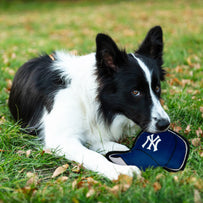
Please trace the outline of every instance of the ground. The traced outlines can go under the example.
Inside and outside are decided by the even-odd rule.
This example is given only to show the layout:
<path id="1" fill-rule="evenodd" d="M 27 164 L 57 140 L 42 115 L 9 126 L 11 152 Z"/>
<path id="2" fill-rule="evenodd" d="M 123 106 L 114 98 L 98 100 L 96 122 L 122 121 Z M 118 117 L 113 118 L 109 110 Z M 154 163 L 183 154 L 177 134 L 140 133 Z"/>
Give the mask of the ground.
<path id="1" fill-rule="evenodd" d="M 203 136 L 203 85 L 202 50 L 203 40 L 202 36 L 203 30 L 203 3 L 199 0 L 188 1 L 184 0 L 126 1 L 116 1 L 112 0 L 102 1 L 50 1 L 12 1 L 12 5 L 6 1 L 1 1 L 0 14 L 0 150 L 0 203 L 5 202 L 112 202 L 191 202 L 199 203 L 202 201 L 203 183 L 203 146 L 202 142 Z M 172 120 L 171 128 L 178 132 L 188 139 L 190 143 L 190 153 L 185 171 L 176 173 L 170 173 L 160 168 L 156 169 L 150 169 L 142 173 L 142 179 L 122 177 L 116 182 L 112 182 L 84 168 L 76 163 L 71 162 L 62 157 L 56 157 L 53 152 L 43 150 L 39 142 L 31 136 L 21 133 L 19 125 L 14 122 L 7 106 L 9 92 L 15 72 L 25 61 L 43 52 L 51 53 L 54 49 L 65 49 L 81 55 L 95 51 L 95 37 L 97 33 L 102 32 L 107 33 L 113 37 L 120 46 L 130 52 L 136 49 L 148 30 L 155 25 L 161 25 L 163 29 L 165 46 L 164 57 L 167 76 L 162 88 L 163 105 Z M 121 141 L 131 147 L 136 135 L 132 135 Z"/>

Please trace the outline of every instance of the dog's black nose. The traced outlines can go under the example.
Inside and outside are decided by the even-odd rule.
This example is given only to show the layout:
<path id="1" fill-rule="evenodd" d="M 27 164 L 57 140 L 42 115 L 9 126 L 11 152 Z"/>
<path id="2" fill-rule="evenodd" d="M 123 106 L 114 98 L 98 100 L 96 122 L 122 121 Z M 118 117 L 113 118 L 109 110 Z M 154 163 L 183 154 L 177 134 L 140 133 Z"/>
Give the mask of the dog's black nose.
<path id="1" fill-rule="evenodd" d="M 169 127 L 170 123 L 168 119 L 160 119 L 162 120 L 158 120 L 156 124 L 156 128 L 161 131 L 163 131 L 167 129 Z"/>

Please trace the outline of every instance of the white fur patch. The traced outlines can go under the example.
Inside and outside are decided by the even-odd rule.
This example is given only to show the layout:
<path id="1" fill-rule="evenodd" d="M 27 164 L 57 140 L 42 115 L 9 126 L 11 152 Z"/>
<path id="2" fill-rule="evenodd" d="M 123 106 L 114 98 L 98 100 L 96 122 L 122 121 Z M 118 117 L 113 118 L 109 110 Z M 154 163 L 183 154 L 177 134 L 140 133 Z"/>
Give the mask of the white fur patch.
<path id="1" fill-rule="evenodd" d="M 120 173 L 132 176 L 135 173 L 139 175 L 141 171 L 135 166 L 122 166 L 111 163 L 102 155 L 112 150 L 129 150 L 126 146 L 119 144 L 113 141 L 118 141 L 122 134 L 123 130 L 130 122 L 125 116 L 117 115 L 110 127 L 108 127 L 98 114 L 99 105 L 96 98 L 98 85 L 97 85 L 95 72 L 96 66 L 95 53 L 84 56 L 73 56 L 67 53 L 61 52 L 56 52 L 55 59 L 52 68 L 62 71 L 62 76 L 68 80 L 71 80 L 71 84 L 66 88 L 58 91 L 54 99 L 53 108 L 50 113 L 45 112 L 42 121 L 45 144 L 45 148 L 59 149 L 59 154 L 65 154 L 66 158 L 83 164 L 87 169 L 95 171 L 111 179 L 117 179 Z"/>

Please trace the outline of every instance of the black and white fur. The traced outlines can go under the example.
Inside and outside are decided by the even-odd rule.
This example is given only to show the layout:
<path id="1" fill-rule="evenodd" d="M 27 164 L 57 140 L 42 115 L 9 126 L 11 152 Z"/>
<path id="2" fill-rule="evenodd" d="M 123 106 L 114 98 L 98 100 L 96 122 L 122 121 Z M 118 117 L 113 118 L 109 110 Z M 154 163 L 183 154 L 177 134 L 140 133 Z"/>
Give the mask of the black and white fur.
<path id="1" fill-rule="evenodd" d="M 44 55 L 33 59 L 24 64 L 18 71 L 15 76 L 10 94 L 9 103 L 9 107 L 12 114 L 16 120 L 20 120 L 24 129 L 31 134 L 36 133 L 44 137 L 45 148 L 60 149 L 60 154 L 65 154 L 66 158 L 80 163 L 89 170 L 95 171 L 111 179 L 117 179 L 120 173 L 132 176 L 134 173 L 140 176 L 140 170 L 135 166 L 127 166 L 117 165 L 108 161 L 103 155 L 112 150 L 129 150 L 126 146 L 116 143 L 121 138 L 124 130 L 130 128 L 135 129 L 135 125 L 139 126 L 144 130 L 154 133 L 166 130 L 170 124 L 170 120 L 168 116 L 161 106 L 160 102 L 161 86 L 160 82 L 164 79 L 165 72 L 162 68 L 162 54 L 163 48 L 162 31 L 161 27 L 157 26 L 150 30 L 138 50 L 133 53 L 127 54 L 124 50 L 120 50 L 112 39 L 108 36 L 104 34 L 98 34 L 96 38 L 96 53 L 82 56 L 76 56 L 60 51 L 54 52 L 52 56 Z"/>

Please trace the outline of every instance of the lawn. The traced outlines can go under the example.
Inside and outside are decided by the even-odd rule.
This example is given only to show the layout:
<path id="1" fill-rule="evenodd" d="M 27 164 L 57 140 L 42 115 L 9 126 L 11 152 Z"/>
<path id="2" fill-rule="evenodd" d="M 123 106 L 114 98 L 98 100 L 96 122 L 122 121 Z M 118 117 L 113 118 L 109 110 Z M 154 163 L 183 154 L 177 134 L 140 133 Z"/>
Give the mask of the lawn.
<path id="1" fill-rule="evenodd" d="M 154 0 L 120 1 L 116 0 L 100 1 L 47 1 L 43 3 L 39 1 L 13 1 L 9 3 L 5 1 L 0 1 L 0 203 L 11 202 L 99 202 L 175 202 L 202 203 L 203 194 L 203 69 L 202 64 L 203 54 L 202 50 L 203 44 L 203 2 L 199 0 L 188 1 L 180 0 Z M 9 92 L 15 72 L 27 60 L 43 52 L 51 53 L 55 49 L 63 49 L 73 51 L 80 55 L 95 51 L 95 37 L 97 33 L 102 32 L 110 34 L 120 46 L 130 52 L 136 49 L 148 30 L 155 25 L 161 25 L 163 29 L 165 46 L 164 53 L 164 65 L 168 73 L 166 80 L 162 85 L 163 93 L 163 105 L 172 120 L 171 128 L 183 135 L 190 141 L 190 153 L 186 167 L 184 171 L 175 173 L 170 173 L 160 168 L 148 170 L 142 173 L 142 179 L 122 177 L 116 182 L 112 182 L 101 176 L 85 169 L 76 163 L 68 161 L 63 157 L 56 157 L 53 152 L 43 150 L 42 146 L 34 137 L 21 133 L 19 125 L 14 122 L 7 106 Z M 122 141 L 130 147 L 136 134 Z M 59 173 L 53 173 L 57 168 Z"/>

